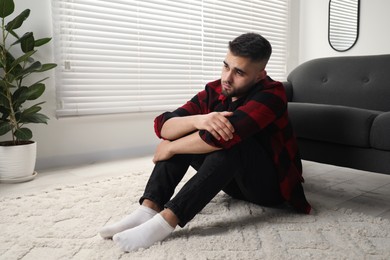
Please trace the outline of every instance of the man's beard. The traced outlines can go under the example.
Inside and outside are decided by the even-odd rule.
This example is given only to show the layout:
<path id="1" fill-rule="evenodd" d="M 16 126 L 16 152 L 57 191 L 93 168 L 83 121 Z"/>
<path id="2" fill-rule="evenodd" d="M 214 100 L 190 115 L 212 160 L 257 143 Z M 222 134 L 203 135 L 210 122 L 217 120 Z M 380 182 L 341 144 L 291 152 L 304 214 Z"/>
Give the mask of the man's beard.
<path id="1" fill-rule="evenodd" d="M 229 85 L 231 87 L 227 90 L 226 91 L 223 87 L 222 90 L 222 94 L 227 97 L 229 98 L 233 98 L 234 97 L 239 98 L 247 94 L 254 84 L 255 83 L 252 83 L 238 89 L 234 88 L 233 86 Z"/>

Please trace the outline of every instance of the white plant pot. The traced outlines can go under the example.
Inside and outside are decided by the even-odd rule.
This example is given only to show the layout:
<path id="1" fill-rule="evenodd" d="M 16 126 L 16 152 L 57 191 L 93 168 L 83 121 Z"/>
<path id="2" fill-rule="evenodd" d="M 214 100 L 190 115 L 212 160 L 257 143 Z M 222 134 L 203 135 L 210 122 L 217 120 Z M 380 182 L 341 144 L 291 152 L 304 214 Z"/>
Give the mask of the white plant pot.
<path id="1" fill-rule="evenodd" d="M 13 183 L 22 182 L 26 181 L 31 180 L 36 176 L 36 172 L 34 172 L 36 160 L 36 156 L 37 150 L 36 142 L 26 144 L 9 146 L 0 146 L 0 182 L 9 182 Z"/>

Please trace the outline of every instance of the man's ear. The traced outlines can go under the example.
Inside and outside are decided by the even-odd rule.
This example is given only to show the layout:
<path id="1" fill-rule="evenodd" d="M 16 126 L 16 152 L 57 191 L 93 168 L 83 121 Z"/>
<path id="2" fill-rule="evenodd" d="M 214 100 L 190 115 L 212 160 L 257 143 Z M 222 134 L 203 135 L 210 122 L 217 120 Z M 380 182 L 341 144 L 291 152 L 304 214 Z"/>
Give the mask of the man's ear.
<path id="1" fill-rule="evenodd" d="M 264 79 L 265 77 L 266 79 L 267 74 L 266 70 L 263 70 L 259 72 L 256 79 L 257 81 L 258 82 Z"/>

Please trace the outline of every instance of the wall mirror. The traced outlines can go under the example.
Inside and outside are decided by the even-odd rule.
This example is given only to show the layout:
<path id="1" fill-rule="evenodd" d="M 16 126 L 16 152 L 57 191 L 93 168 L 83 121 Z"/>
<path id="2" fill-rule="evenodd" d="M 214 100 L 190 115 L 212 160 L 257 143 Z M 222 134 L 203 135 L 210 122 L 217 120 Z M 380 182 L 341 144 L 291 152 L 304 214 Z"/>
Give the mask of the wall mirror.
<path id="1" fill-rule="evenodd" d="M 329 44 L 334 50 L 342 52 L 351 49 L 355 44 L 358 38 L 359 34 L 359 22 L 360 0 L 329 0 L 329 11 L 328 36 Z"/>

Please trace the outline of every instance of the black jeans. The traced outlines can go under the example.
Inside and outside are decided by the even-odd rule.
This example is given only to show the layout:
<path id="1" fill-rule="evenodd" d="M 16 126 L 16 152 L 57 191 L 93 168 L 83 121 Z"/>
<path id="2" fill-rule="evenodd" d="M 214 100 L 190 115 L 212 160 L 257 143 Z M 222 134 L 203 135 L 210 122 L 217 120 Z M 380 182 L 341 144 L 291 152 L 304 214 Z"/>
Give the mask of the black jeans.
<path id="1" fill-rule="evenodd" d="M 146 186 L 144 194 L 139 201 L 142 203 L 144 199 L 148 199 L 158 204 L 161 208 L 165 207 L 170 209 L 175 213 L 179 220 L 179 226 L 183 227 L 199 212 L 222 190 L 229 195 L 237 199 L 245 200 L 253 203 L 265 206 L 270 206 L 280 204 L 284 201 L 281 195 L 276 171 L 271 159 L 260 144 L 255 139 L 249 139 L 238 144 L 231 148 L 200 155 L 182 154 L 176 155 L 168 160 L 157 162 Z M 181 189 L 173 199 L 172 197 L 176 187 L 182 179 L 190 166 L 198 171 Z"/>

